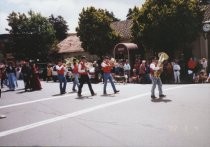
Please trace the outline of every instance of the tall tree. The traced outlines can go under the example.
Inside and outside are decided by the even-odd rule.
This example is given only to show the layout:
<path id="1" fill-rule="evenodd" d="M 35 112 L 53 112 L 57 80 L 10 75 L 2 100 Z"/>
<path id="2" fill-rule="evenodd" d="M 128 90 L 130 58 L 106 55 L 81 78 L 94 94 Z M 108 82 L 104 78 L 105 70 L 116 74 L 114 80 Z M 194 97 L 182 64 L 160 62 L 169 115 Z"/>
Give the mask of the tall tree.
<path id="1" fill-rule="evenodd" d="M 54 17 L 52 14 L 49 18 L 49 22 L 53 25 L 55 32 L 56 38 L 59 42 L 60 41 L 66 38 L 68 34 L 68 29 L 69 31 L 67 23 L 62 16 Z"/>
<path id="2" fill-rule="evenodd" d="M 134 19 L 132 18 L 136 16 L 135 15 L 139 13 L 140 9 L 139 7 L 135 6 L 132 10 L 131 7 L 128 11 L 128 13 L 126 17 L 128 18 L 126 19 Z"/>
<path id="3" fill-rule="evenodd" d="M 202 23 L 203 17 L 203 12 L 200 8 L 197 0 L 146 0 L 139 13 L 135 13 L 134 20 L 134 24 L 132 30 L 134 38 L 135 38 L 135 42 L 142 42 L 144 46 L 148 49 L 153 49 L 155 52 L 164 51 L 168 52 L 172 54 L 173 50 L 183 48 L 187 43 L 191 43 L 198 35 L 201 30 Z"/>
<path id="4" fill-rule="evenodd" d="M 83 9 L 79 16 L 79 25 L 76 29 L 78 37 L 79 36 L 82 43 L 82 47 L 83 47 L 85 51 L 87 51 L 92 54 L 96 54 L 100 56 L 101 56 L 105 54 L 109 54 L 116 43 L 118 42 L 119 38 L 110 27 L 110 23 L 116 20 L 116 19 L 113 14 L 114 13 L 109 13 L 108 11 L 100 9 L 95 9 L 94 7 L 90 7 L 86 9 L 83 8 Z"/>
<path id="5" fill-rule="evenodd" d="M 40 13 L 36 13 L 32 11 L 29 11 L 27 15 L 23 13 L 23 14 L 12 12 L 8 17 L 8 24 L 11 28 L 12 29 L 7 29 L 11 35 L 12 36 L 13 44 L 13 52 L 14 56 L 18 59 L 26 58 L 31 59 L 39 59 L 43 60 L 47 58 L 48 52 L 53 44 L 55 40 L 55 32 L 53 27 L 51 23 L 49 23 L 48 19 L 42 16 L 41 15 Z"/>

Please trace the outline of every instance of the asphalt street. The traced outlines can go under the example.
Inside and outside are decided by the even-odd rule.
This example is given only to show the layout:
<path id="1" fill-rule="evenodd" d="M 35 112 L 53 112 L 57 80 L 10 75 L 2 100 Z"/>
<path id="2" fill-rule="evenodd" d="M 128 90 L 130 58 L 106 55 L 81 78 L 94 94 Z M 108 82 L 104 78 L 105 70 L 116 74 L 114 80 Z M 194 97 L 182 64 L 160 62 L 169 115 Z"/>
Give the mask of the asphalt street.
<path id="1" fill-rule="evenodd" d="M 6 118 L 0 119 L 0 146 L 106 146 L 117 147 L 128 146 L 132 147 L 136 146 L 145 147 L 209 147 L 210 143 L 210 84 L 163 84 L 163 90 L 167 97 L 153 101 L 150 98 L 151 84 L 116 84 L 117 89 L 121 92 L 114 95 L 109 82 L 108 85 L 107 96 L 102 95 L 103 91 L 103 83 L 92 84 L 94 91 L 98 94 L 92 97 L 85 83 L 82 93 L 83 98 L 78 98 L 76 93 L 71 92 L 72 87 L 72 83 L 67 83 L 67 93 L 63 95 L 59 95 L 59 83 L 47 82 L 42 81 L 42 85 L 43 89 L 39 91 L 27 92 L 24 91 L 22 81 L 18 81 L 18 88 L 14 91 L 7 91 L 6 86 L 2 90 L 2 96 L 0 100 L 0 115 L 6 115 Z M 156 94 L 158 97 L 158 92 L 156 87 Z"/>

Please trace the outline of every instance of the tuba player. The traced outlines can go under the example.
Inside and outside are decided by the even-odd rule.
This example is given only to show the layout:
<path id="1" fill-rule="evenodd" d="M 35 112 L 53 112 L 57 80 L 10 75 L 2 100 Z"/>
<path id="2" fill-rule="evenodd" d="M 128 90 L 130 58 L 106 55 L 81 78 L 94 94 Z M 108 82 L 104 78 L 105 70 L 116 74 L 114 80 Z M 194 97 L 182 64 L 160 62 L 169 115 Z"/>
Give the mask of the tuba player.
<path id="1" fill-rule="evenodd" d="M 162 98 L 167 96 L 163 94 L 162 87 L 162 82 L 160 76 L 160 74 L 163 69 L 162 69 L 163 67 L 158 64 L 158 61 L 156 57 L 154 57 L 151 64 L 150 65 L 150 73 L 152 84 L 151 94 L 151 98 L 153 99 L 158 98 L 155 95 L 155 89 L 157 84 L 158 86 L 159 94 L 159 98 Z"/>

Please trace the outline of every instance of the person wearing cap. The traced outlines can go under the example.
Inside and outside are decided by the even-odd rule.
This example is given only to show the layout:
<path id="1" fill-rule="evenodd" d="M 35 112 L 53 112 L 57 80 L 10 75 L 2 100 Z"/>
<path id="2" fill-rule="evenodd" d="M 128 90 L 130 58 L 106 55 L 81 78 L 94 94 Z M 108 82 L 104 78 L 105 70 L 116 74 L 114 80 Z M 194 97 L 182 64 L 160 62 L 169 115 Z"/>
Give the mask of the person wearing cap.
<path id="1" fill-rule="evenodd" d="M 150 73 L 152 84 L 151 94 L 151 98 L 154 99 L 156 98 L 155 93 L 155 89 L 157 84 L 158 86 L 159 94 L 159 98 L 162 98 L 167 96 L 163 94 L 162 86 L 162 82 L 160 76 L 157 76 L 154 74 L 160 70 L 162 70 L 162 67 L 159 67 L 158 64 L 158 60 L 154 57 L 151 64 L 150 65 Z"/>
<path id="2" fill-rule="evenodd" d="M 114 65 L 112 65 L 111 66 L 109 57 L 106 56 L 104 59 L 105 60 L 101 63 L 102 71 L 103 69 L 104 83 L 103 94 L 106 95 L 107 93 L 106 89 L 107 85 L 107 81 L 109 80 L 113 89 L 114 93 L 118 93 L 120 91 L 118 90 L 117 90 L 113 81 L 113 78 L 111 74 L 111 71 Z"/>
<path id="3" fill-rule="evenodd" d="M 71 66 L 72 70 L 72 71 L 74 79 L 73 84 L 72 91 L 74 92 L 78 91 L 75 89 L 77 85 L 78 89 L 79 87 L 79 76 L 78 67 L 78 63 L 75 61 L 78 59 L 74 58 L 73 61 L 72 68 Z"/>
<path id="4" fill-rule="evenodd" d="M 88 74 L 88 67 L 86 66 L 87 60 L 85 56 L 83 56 L 82 55 L 81 60 L 78 66 L 78 71 L 80 75 L 80 83 L 78 92 L 78 96 L 81 97 L 82 95 L 81 96 L 82 90 L 82 86 L 83 88 L 84 83 L 87 83 L 92 96 L 96 95 L 97 94 L 93 91 L 92 87 Z"/>

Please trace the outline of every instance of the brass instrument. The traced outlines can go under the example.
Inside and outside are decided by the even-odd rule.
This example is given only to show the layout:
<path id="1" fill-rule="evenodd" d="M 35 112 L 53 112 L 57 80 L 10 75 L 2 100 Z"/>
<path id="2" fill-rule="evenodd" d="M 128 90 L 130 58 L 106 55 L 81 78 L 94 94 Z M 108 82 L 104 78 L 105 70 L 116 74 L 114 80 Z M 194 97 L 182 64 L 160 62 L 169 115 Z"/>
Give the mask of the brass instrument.
<path id="1" fill-rule="evenodd" d="M 168 59 L 170 57 L 164 52 L 160 52 L 158 55 L 159 58 L 157 66 L 160 67 L 164 66 L 162 65 L 164 61 Z M 160 77 L 161 74 L 163 70 L 161 67 L 161 69 L 154 72 L 154 77 Z"/>
<path id="2" fill-rule="evenodd" d="M 67 58 L 66 57 L 65 62 L 68 67 L 71 67 L 72 66 L 74 62 L 72 61 L 76 58 L 73 57 L 69 57 L 71 58 Z M 79 61 L 76 59 L 77 64 Z"/>
<path id="3" fill-rule="evenodd" d="M 113 58 L 112 57 L 109 61 L 110 65 L 114 67 L 116 64 L 116 60 Z"/>

